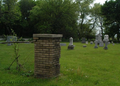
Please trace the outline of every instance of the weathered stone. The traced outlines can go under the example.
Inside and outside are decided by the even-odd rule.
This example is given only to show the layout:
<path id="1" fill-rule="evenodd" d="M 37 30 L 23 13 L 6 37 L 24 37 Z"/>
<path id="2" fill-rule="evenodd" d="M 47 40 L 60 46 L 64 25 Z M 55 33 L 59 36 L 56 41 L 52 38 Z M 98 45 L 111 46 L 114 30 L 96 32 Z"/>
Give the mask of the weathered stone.
<path id="1" fill-rule="evenodd" d="M 74 38 L 70 37 L 70 42 L 68 48 L 69 50 L 73 50 L 74 49 L 73 40 L 73 39 Z"/>
<path id="2" fill-rule="evenodd" d="M 66 43 L 60 43 L 60 46 L 66 46 Z"/>
<path id="3" fill-rule="evenodd" d="M 74 49 L 74 45 L 69 45 L 68 48 L 69 50 L 73 50 Z"/>
<path id="4" fill-rule="evenodd" d="M 104 37 L 103 41 L 105 42 L 105 46 L 104 49 L 107 50 L 109 48 L 107 47 L 109 40 L 109 36 L 108 35 L 104 35 Z"/>
<path id="5" fill-rule="evenodd" d="M 97 46 L 98 44 L 98 40 L 95 40 L 95 44 L 94 48 L 98 48 L 98 46 Z"/>
<path id="6" fill-rule="evenodd" d="M 88 44 L 88 41 L 86 41 L 86 44 Z"/>
<path id="7" fill-rule="evenodd" d="M 86 43 L 86 38 L 83 37 L 82 39 L 82 43 Z"/>
<path id="8" fill-rule="evenodd" d="M 7 42 L 16 42 L 17 41 L 17 37 L 15 36 L 7 36 Z M 7 45 L 9 46 L 13 44 L 14 43 L 8 43 Z"/>
<path id="9" fill-rule="evenodd" d="M 88 47 L 85 45 L 83 45 L 83 47 Z"/>
<path id="10" fill-rule="evenodd" d="M 90 41 L 90 44 L 93 44 L 93 41 Z"/>

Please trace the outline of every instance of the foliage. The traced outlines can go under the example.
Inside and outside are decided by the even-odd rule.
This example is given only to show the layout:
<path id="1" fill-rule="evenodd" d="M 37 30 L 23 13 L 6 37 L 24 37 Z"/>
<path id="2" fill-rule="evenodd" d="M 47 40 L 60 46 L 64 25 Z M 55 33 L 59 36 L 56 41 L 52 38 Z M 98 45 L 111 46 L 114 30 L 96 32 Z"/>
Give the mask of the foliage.
<path id="1" fill-rule="evenodd" d="M 73 36 L 75 37 L 77 35 L 76 32 L 76 27 L 77 23 L 76 21 L 77 17 L 77 13 L 76 13 L 78 6 L 75 2 L 73 2 L 70 0 L 46 0 L 48 1 L 44 0 L 40 1 L 42 0 L 38 1 L 37 0 L 37 5 L 31 10 L 31 14 L 30 16 L 32 23 L 33 21 L 36 29 L 37 34 L 38 33 L 44 33 L 63 34 L 65 38 L 70 38 L 68 37 Z"/>
<path id="2" fill-rule="evenodd" d="M 104 31 L 103 28 L 104 27 L 103 22 L 104 22 L 103 19 L 104 18 L 101 13 L 101 6 L 103 6 L 99 3 L 95 3 L 92 9 L 91 10 L 91 15 L 93 19 L 93 29 L 95 27 L 96 28 L 100 28 L 102 36 L 102 39 L 104 35 L 103 32 Z"/>
<path id="3" fill-rule="evenodd" d="M 23 37 L 32 37 L 32 36 L 34 32 L 34 28 L 32 27 L 33 25 L 32 26 L 29 18 L 30 12 L 31 9 L 33 9 L 31 8 L 35 6 L 35 1 L 31 0 L 21 0 L 18 2 L 22 16 L 20 22 L 19 20 L 20 25 L 19 23 L 20 28 L 18 29 L 20 29 L 19 32 L 20 34 L 19 35 Z"/>
<path id="4" fill-rule="evenodd" d="M 83 38 L 81 37 L 86 37 L 88 39 L 89 38 L 91 33 L 94 28 L 95 27 L 91 27 L 94 25 L 90 22 L 93 20 L 87 17 L 90 17 L 90 13 L 92 12 L 91 9 L 90 5 L 91 5 L 92 2 L 93 4 L 93 0 L 76 0 L 76 2 L 79 6 L 78 13 L 79 14 L 78 19 L 78 28 L 77 28 L 79 39 Z"/>
<path id="5" fill-rule="evenodd" d="M 72 37 L 78 41 L 84 36 L 88 39 L 89 39 L 92 37 L 91 35 L 93 31 L 94 28 L 95 30 L 95 22 L 97 21 L 95 17 L 94 17 L 97 13 L 93 13 L 95 14 L 91 16 L 92 12 L 91 5 L 92 4 L 94 0 L 53 0 L 12 0 L 3 0 L 4 3 L 0 4 L 0 35 L 4 35 L 2 34 L 8 35 L 13 33 L 10 33 L 10 29 L 12 29 L 17 33 L 18 37 L 33 37 L 31 36 L 35 33 L 42 33 L 59 34 L 63 34 L 65 40 L 72 36 Z M 99 8 L 99 6 L 97 4 L 96 7 L 94 7 L 96 11 L 97 12 L 97 8 Z M 89 15 L 89 19 L 88 17 Z M 79 20 L 79 24 L 78 22 Z"/>
<path id="6" fill-rule="evenodd" d="M 108 31 L 105 33 L 107 33 L 112 37 L 114 37 L 115 34 L 117 34 L 118 41 L 119 41 L 120 35 L 120 28 L 119 30 L 120 26 L 120 15 L 119 17 L 120 13 L 120 4 L 119 0 L 114 0 L 116 1 L 113 0 L 109 0 L 111 1 L 106 1 L 104 5 L 103 5 L 101 9 L 102 13 L 102 15 L 105 17 L 104 21 L 105 21 L 104 25 L 105 25 L 107 30 L 104 31 Z"/>
<path id="7" fill-rule="evenodd" d="M 19 52 L 19 44 L 17 43 L 13 43 L 14 55 L 14 59 L 8 68 L 10 71 L 10 68 L 15 61 L 16 63 L 16 69 L 19 71 L 21 67 L 21 64 L 19 62 L 19 55 L 20 57 Z M 11 29 L 12 35 L 16 37 L 17 37 L 17 35 L 14 31 L 14 30 Z"/>
<path id="8" fill-rule="evenodd" d="M 1 5 L 1 12 L 0 16 L 1 14 L 0 19 L 0 26 L 3 28 L 0 30 L 4 32 L 4 34 L 9 33 L 10 36 L 11 32 L 10 30 L 14 27 L 12 26 L 16 24 L 15 21 L 19 20 L 21 15 L 21 13 L 17 4 L 17 0 L 3 0 L 3 3 Z"/>

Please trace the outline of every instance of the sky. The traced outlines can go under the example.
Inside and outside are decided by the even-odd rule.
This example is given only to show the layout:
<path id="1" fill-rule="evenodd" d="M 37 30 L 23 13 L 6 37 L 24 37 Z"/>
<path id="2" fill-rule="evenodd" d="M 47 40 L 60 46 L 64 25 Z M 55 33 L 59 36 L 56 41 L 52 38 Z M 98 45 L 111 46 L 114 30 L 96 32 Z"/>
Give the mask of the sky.
<path id="1" fill-rule="evenodd" d="M 106 0 L 95 0 L 94 3 L 97 3 L 104 4 Z"/>

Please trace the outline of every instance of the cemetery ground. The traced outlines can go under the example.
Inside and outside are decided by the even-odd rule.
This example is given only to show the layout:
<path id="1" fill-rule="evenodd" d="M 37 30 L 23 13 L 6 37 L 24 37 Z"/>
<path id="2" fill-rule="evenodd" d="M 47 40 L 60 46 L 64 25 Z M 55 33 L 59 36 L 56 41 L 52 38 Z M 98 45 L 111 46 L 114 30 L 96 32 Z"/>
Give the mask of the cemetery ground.
<path id="1" fill-rule="evenodd" d="M 15 67 L 16 63 L 13 64 L 11 68 L 11 70 L 6 70 L 7 68 L 11 63 L 14 59 L 14 55 L 13 46 L 7 46 L 7 44 L 0 44 L 0 86 L 120 86 L 120 44 L 114 44 L 116 45 L 109 44 L 108 46 L 108 50 L 104 50 L 103 48 L 105 47 L 99 47 L 96 49 L 94 49 L 95 44 L 83 44 L 79 42 L 75 42 L 74 44 L 75 46 L 74 50 L 68 50 L 67 48 L 69 43 L 66 43 L 66 46 L 61 46 L 61 50 L 60 67 L 60 73 L 59 77 L 48 79 L 43 79 L 35 78 L 34 75 L 34 43 L 28 44 L 23 43 L 19 44 L 19 55 L 20 53 L 19 61 L 21 65 L 22 63 L 23 68 L 18 72 Z M 83 45 L 87 45 L 87 47 L 83 47 Z"/>

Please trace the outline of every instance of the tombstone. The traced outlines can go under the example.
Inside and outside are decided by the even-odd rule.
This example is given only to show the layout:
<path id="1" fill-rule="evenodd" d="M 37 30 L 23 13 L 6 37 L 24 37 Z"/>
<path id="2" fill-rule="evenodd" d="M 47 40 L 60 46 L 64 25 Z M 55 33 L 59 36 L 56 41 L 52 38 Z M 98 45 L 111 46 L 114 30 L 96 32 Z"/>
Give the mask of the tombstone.
<path id="1" fill-rule="evenodd" d="M 60 43 L 60 46 L 66 46 L 66 43 Z"/>
<path id="2" fill-rule="evenodd" d="M 86 41 L 86 44 L 88 44 L 88 41 Z"/>
<path id="3" fill-rule="evenodd" d="M 74 49 L 73 40 L 73 39 L 74 38 L 70 37 L 70 42 L 68 48 L 69 50 L 73 50 Z"/>
<path id="4" fill-rule="evenodd" d="M 114 45 L 113 40 L 111 43 Z"/>
<path id="5" fill-rule="evenodd" d="M 85 45 L 83 45 L 83 47 L 88 47 Z"/>
<path id="6" fill-rule="evenodd" d="M 110 44 L 110 42 L 107 43 Z"/>
<path id="7" fill-rule="evenodd" d="M 100 30 L 98 35 L 96 35 L 96 40 L 98 40 L 98 43 L 100 47 L 103 47 L 103 44 L 101 31 Z"/>
<path id="8" fill-rule="evenodd" d="M 109 36 L 108 35 L 104 35 L 104 37 L 103 41 L 105 42 L 105 46 L 104 49 L 107 50 L 109 48 L 107 47 L 109 40 Z"/>
<path id="9" fill-rule="evenodd" d="M 100 42 L 99 40 L 99 46 L 102 47 L 104 46 L 102 39 Z"/>
<path id="10" fill-rule="evenodd" d="M 95 40 L 95 44 L 94 48 L 98 48 L 98 46 L 97 46 L 98 44 L 98 40 Z"/>
<path id="11" fill-rule="evenodd" d="M 82 43 L 86 43 L 86 38 L 83 37 L 82 39 Z"/>
<path id="12" fill-rule="evenodd" d="M 15 36 L 7 36 L 7 42 L 13 42 L 17 41 L 17 37 Z M 14 43 L 8 43 L 7 45 L 9 46 L 13 44 Z"/>
<path id="13" fill-rule="evenodd" d="M 93 44 L 93 41 L 90 41 L 90 44 Z"/>

